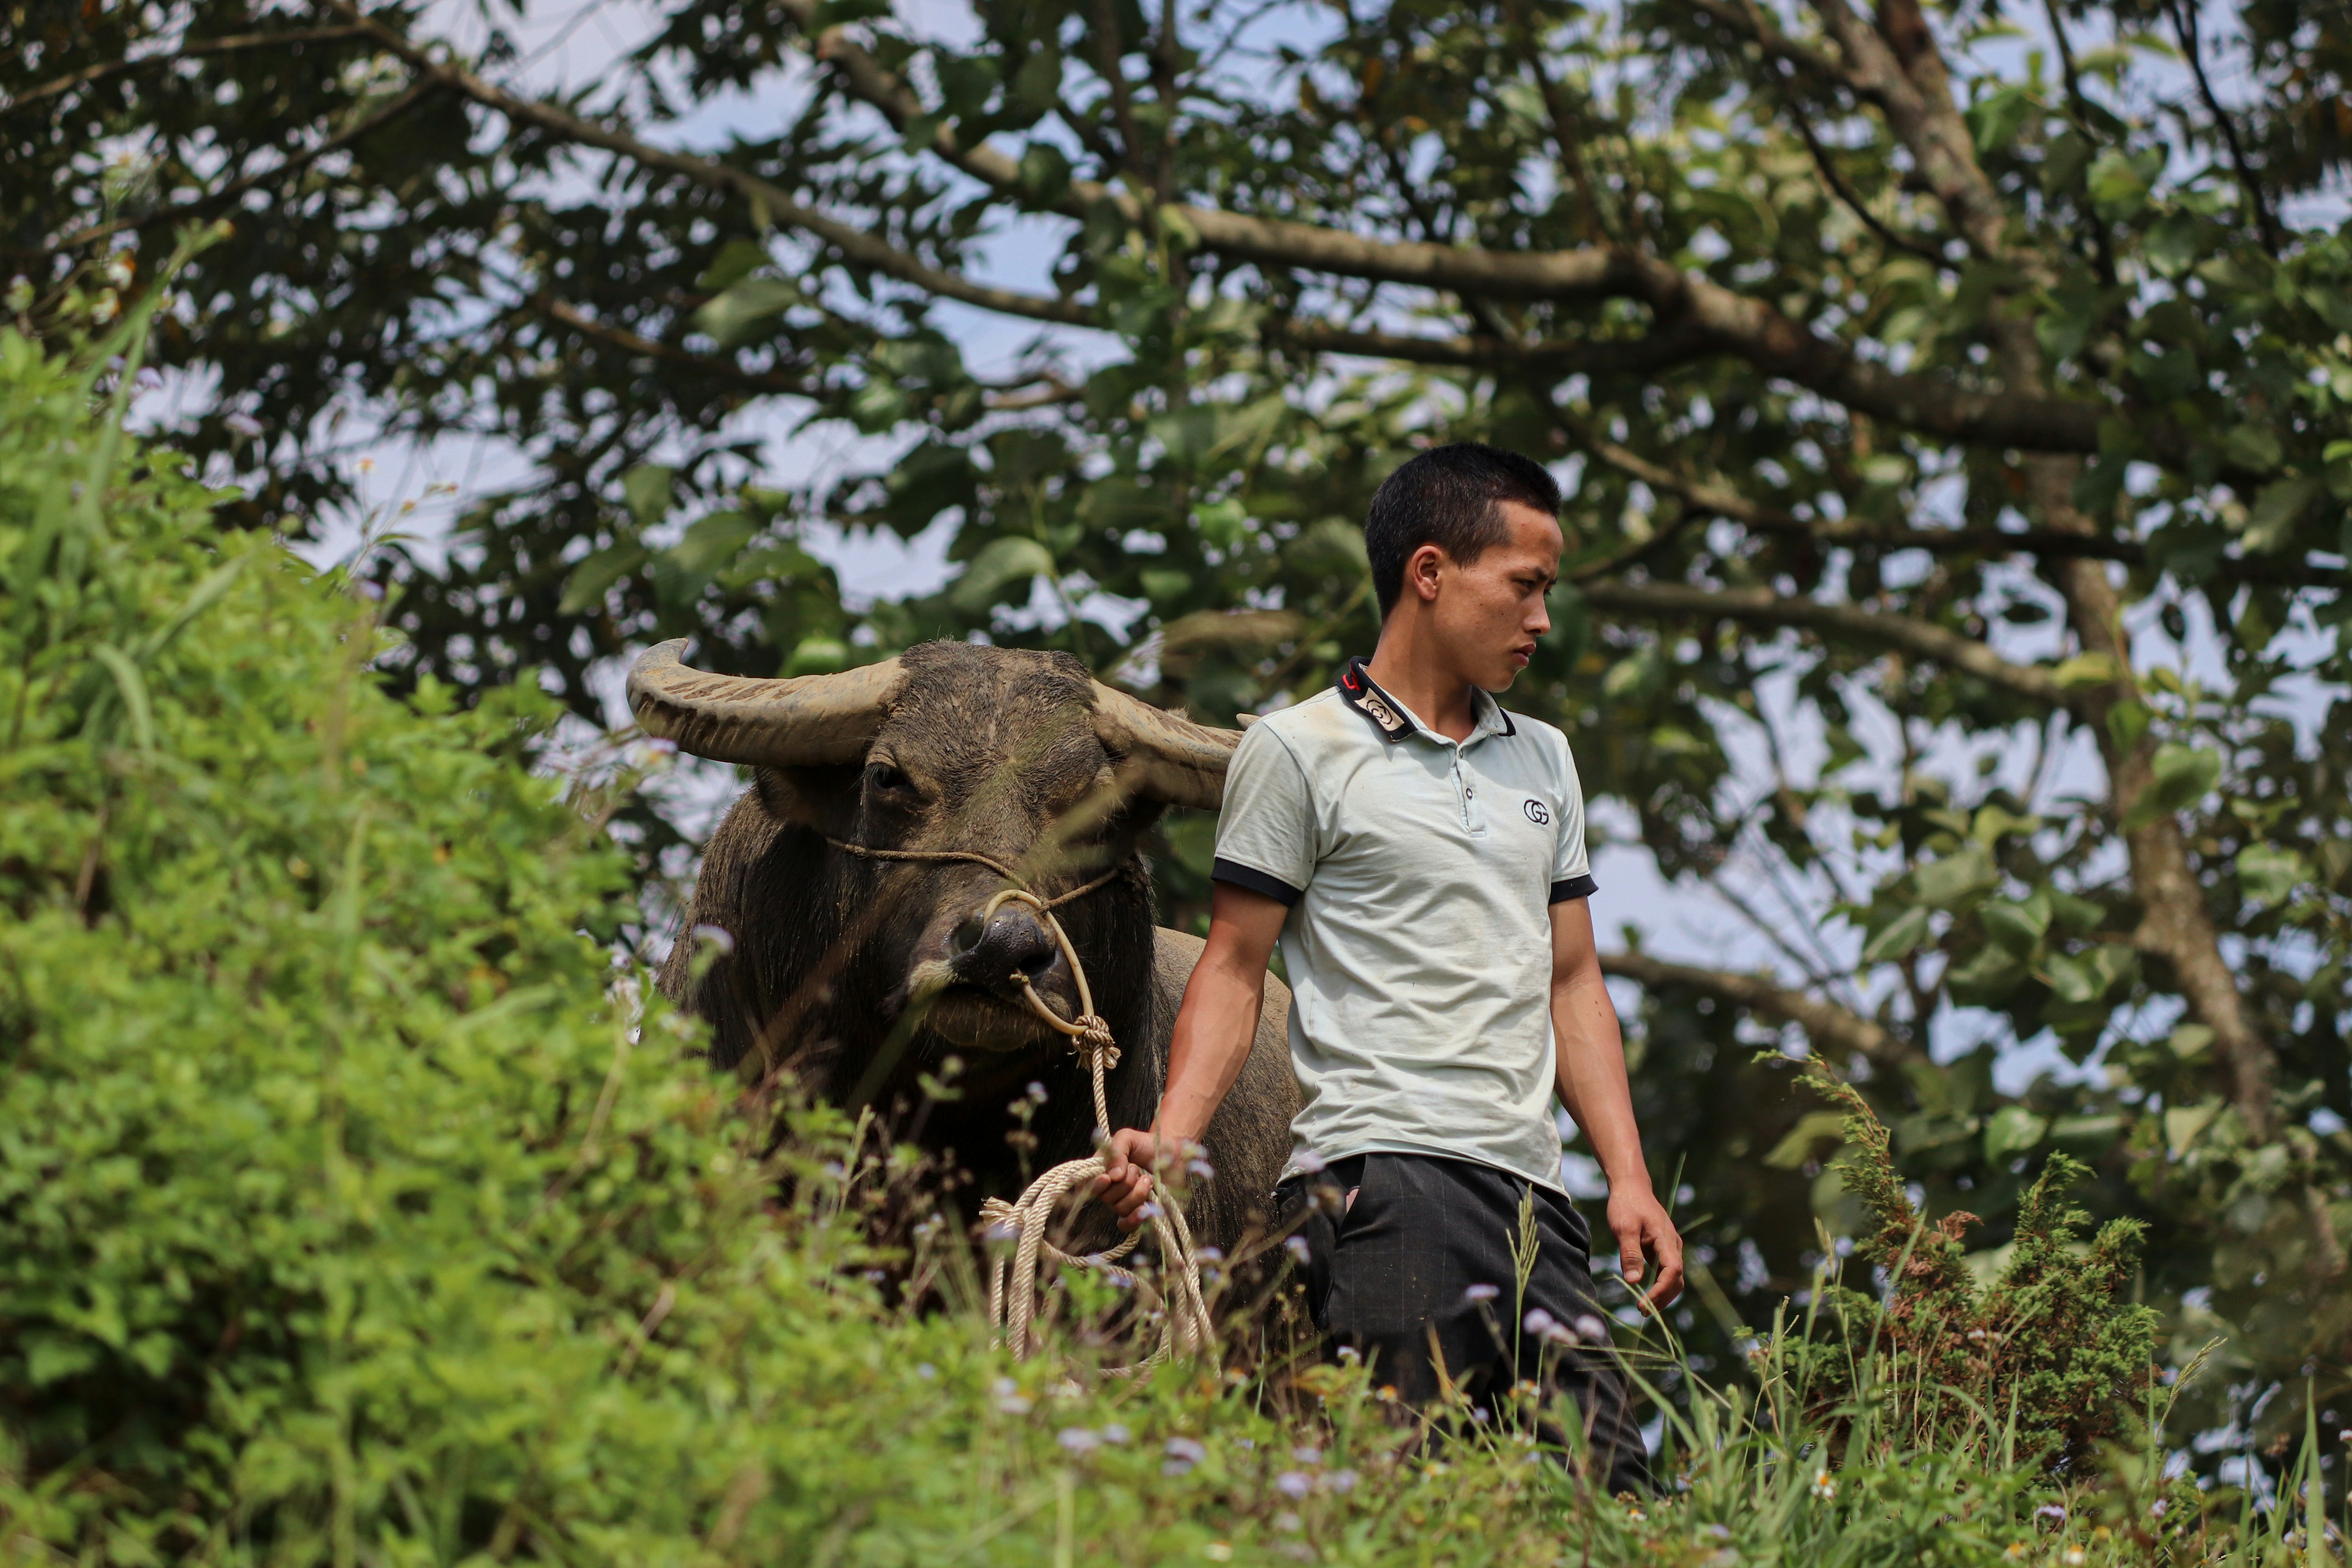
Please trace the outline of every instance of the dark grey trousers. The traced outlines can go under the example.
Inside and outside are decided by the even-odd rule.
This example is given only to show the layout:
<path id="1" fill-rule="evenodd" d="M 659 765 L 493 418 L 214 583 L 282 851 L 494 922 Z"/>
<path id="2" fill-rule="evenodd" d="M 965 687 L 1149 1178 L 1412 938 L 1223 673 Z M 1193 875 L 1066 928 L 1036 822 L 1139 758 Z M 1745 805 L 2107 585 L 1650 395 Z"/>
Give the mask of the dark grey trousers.
<path id="1" fill-rule="evenodd" d="M 1339 1346 L 1352 1347 L 1373 1367 L 1375 1383 L 1394 1384 L 1401 1401 L 1418 1405 L 1433 1403 L 1441 1393 L 1440 1372 L 1475 1409 L 1493 1410 L 1497 1397 L 1523 1380 L 1538 1382 L 1547 1401 L 1557 1391 L 1570 1394 L 1582 1418 L 1594 1475 L 1610 1495 L 1652 1490 L 1645 1449 L 1634 1421 L 1627 1380 L 1607 1349 L 1559 1348 L 1513 1319 L 1538 1310 L 1571 1330 L 1583 1319 L 1586 1342 L 1609 1321 L 1597 1301 L 1589 1268 L 1589 1229 L 1568 1198 L 1534 1186 L 1538 1249 L 1523 1302 L 1516 1302 L 1512 1248 L 1527 1180 L 1476 1163 L 1414 1154 L 1373 1153 L 1344 1159 L 1316 1177 L 1294 1177 L 1276 1189 L 1276 1213 L 1307 1250 L 1301 1271 L 1314 1324 Z"/>

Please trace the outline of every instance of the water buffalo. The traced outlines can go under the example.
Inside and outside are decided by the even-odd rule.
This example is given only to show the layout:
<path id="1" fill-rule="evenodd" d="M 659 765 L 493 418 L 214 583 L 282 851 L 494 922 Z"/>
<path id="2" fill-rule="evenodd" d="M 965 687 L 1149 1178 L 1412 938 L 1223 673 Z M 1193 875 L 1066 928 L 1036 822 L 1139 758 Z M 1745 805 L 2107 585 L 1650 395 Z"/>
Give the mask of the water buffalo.
<path id="1" fill-rule="evenodd" d="M 1070 656 L 940 641 L 841 674 L 771 680 L 717 676 L 687 668 L 677 641 L 649 649 L 631 672 L 628 700 L 645 729 L 698 756 L 751 765 L 755 778 L 709 843 L 686 924 L 723 929 L 733 942 L 715 956 L 682 937 L 660 977 L 665 993 L 710 1023 L 716 1062 L 749 1074 L 789 1065 L 803 1083 L 843 1102 L 919 1103 L 919 1079 L 960 1060 L 959 1098 L 925 1110 L 916 1137 L 972 1173 L 982 1192 L 1010 1195 L 1020 1184 L 1010 1103 L 1043 1085 L 1032 1126 L 1035 1168 L 1092 1152 L 1096 1120 L 1084 1064 L 1023 1002 L 1019 974 L 1065 1019 L 1078 1010 L 1070 968 L 1041 921 L 1017 902 L 980 916 L 1005 878 L 977 861 L 883 857 L 944 853 L 979 855 L 1013 870 L 1045 898 L 1100 883 L 1056 909 L 1122 1055 L 1107 1085 L 1113 1125 L 1148 1125 L 1163 1083 L 1172 1018 L 1202 942 L 1157 925 L 1139 841 L 1166 806 L 1216 807 L 1235 734 L 1189 722 L 1098 682 Z M 1205 1139 L 1213 1174 L 1187 1203 L 1196 1237 L 1228 1247 L 1264 1204 L 1286 1156 L 1297 1093 L 1286 1044 L 1289 993 L 1273 977 L 1251 1058 Z M 1087 1239 L 1105 1234 L 1099 1207 L 1088 1207 Z"/>

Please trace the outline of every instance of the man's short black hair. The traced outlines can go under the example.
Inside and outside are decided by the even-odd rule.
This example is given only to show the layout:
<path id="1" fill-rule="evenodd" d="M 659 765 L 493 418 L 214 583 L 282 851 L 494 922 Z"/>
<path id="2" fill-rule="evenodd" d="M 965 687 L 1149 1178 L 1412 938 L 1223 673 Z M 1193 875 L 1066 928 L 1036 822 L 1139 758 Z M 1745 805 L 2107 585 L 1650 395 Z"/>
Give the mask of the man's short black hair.
<path id="1" fill-rule="evenodd" d="M 1401 596 L 1405 563 L 1423 544 L 1436 544 L 1456 562 L 1466 565 L 1507 537 L 1502 504 L 1517 501 L 1556 516 L 1562 501 L 1558 483 L 1541 465 L 1521 454 L 1467 441 L 1433 448 L 1405 462 L 1381 484 L 1371 501 L 1363 525 L 1374 590 L 1383 619 Z"/>

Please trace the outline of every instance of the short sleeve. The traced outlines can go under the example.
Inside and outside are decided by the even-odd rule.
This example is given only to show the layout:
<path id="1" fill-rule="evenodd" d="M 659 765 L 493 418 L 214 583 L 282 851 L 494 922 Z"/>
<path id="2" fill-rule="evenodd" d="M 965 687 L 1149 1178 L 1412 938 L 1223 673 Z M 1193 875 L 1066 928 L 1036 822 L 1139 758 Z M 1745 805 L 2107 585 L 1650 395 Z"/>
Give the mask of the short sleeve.
<path id="1" fill-rule="evenodd" d="M 1304 769 L 1287 743 L 1265 722 L 1246 731 L 1228 765 L 1216 837 L 1213 879 L 1271 897 L 1286 905 L 1296 904 L 1312 878 L 1316 857 L 1314 808 Z"/>
<path id="2" fill-rule="evenodd" d="M 1552 903 L 1589 897 L 1598 886 L 1590 873 L 1583 795 L 1573 761 L 1563 736 L 1560 742 L 1560 762 L 1559 828 L 1549 901 Z"/>

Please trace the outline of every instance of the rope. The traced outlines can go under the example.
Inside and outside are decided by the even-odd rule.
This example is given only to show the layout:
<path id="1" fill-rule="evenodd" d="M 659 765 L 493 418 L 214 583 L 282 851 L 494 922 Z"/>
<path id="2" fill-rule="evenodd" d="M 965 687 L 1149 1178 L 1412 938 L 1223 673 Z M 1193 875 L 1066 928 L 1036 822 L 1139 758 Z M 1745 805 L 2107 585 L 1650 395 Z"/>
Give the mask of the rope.
<path id="1" fill-rule="evenodd" d="M 1011 1229 L 1015 1246 L 991 1265 L 989 1310 L 993 1345 L 1010 1342 L 1024 1359 L 1041 1346 L 1034 1326 L 1039 1270 L 1045 1261 L 1096 1271 L 1137 1292 L 1147 1311 L 1164 1306 L 1159 1346 L 1139 1367 L 1113 1369 L 1126 1373 L 1171 1359 L 1211 1352 L 1214 1341 L 1194 1245 L 1181 1206 L 1154 1202 L 1150 1220 L 1164 1266 L 1175 1276 L 1173 1299 L 1165 1302 L 1147 1280 L 1117 1262 L 1133 1250 L 1143 1235 L 1140 1228 L 1107 1251 L 1086 1255 L 1067 1253 L 1045 1238 L 1053 1214 L 1068 1195 L 1108 1172 L 1108 1162 L 1101 1153 L 1057 1164 L 1034 1180 L 1017 1201 L 988 1198 L 981 1214 L 991 1228 Z M 1097 1127 L 1108 1133 L 1106 1073 L 1118 1066 L 1121 1055 L 1106 1021 L 1097 1014 L 1085 968 L 1053 910 L 1108 884 L 1123 868 L 1118 865 L 1084 884 L 1047 899 L 1027 889 L 1024 878 L 994 858 L 973 851 L 881 849 L 828 837 L 825 842 L 844 850 L 876 859 L 958 861 L 982 865 L 1013 884 L 992 896 L 980 915 L 982 927 L 1007 901 L 1032 908 L 1055 940 L 1076 984 L 1077 1017 L 1065 1021 L 1036 991 L 1028 974 L 1016 970 L 1009 976 L 1040 1020 L 1066 1037 L 1089 1068 Z"/>
<path id="2" fill-rule="evenodd" d="M 1060 1163 L 1037 1177 L 1015 1202 L 992 1197 L 982 1205 L 984 1221 L 1012 1229 L 1016 1242 L 1010 1257 L 999 1256 L 991 1268 L 990 1320 L 1000 1344 L 1008 1340 L 1024 1358 L 1039 1348 L 1033 1324 L 1041 1260 L 1093 1270 L 1137 1291 L 1148 1310 L 1162 1305 L 1158 1293 L 1132 1270 L 1117 1265 L 1140 1240 L 1139 1229 L 1106 1252 L 1084 1255 L 1066 1253 L 1045 1238 L 1054 1210 L 1070 1193 L 1108 1172 L 1108 1161 L 1099 1154 Z M 1038 913 L 1069 965 L 1078 992 L 1078 1016 L 1065 1021 L 1046 1004 L 1024 973 L 1013 973 L 1026 1002 L 1042 1021 L 1071 1039 L 1072 1048 L 1088 1064 L 1097 1128 L 1109 1129 L 1105 1079 L 1120 1057 L 1106 1021 L 1097 1015 L 1083 965 L 1047 901 L 1023 889 L 1003 889 L 992 896 L 982 912 L 983 925 L 1006 902 L 1023 902 Z M 1154 1202 L 1150 1220 L 1163 1262 L 1174 1276 L 1174 1298 L 1165 1303 L 1160 1343 L 1142 1366 L 1208 1352 L 1214 1342 L 1195 1248 L 1181 1206 Z"/>
<path id="3" fill-rule="evenodd" d="M 829 846 L 866 858 L 883 860 L 919 861 L 956 861 L 978 864 L 996 872 L 1017 889 L 1026 890 L 1027 879 L 1009 866 L 982 853 L 961 850 L 894 850 L 875 847 L 827 837 L 824 839 Z M 1085 883 L 1042 901 L 1032 898 L 1041 913 L 1072 901 L 1109 883 L 1125 868 L 1123 864 L 1114 864 L 1108 870 Z M 1053 1019 L 1057 1027 L 1063 1027 L 1058 1018 Z M 997 905 L 992 902 L 989 907 L 991 913 Z M 1077 973 L 1073 953 L 1074 973 Z M 1070 952 L 1066 942 L 1064 951 Z"/>

